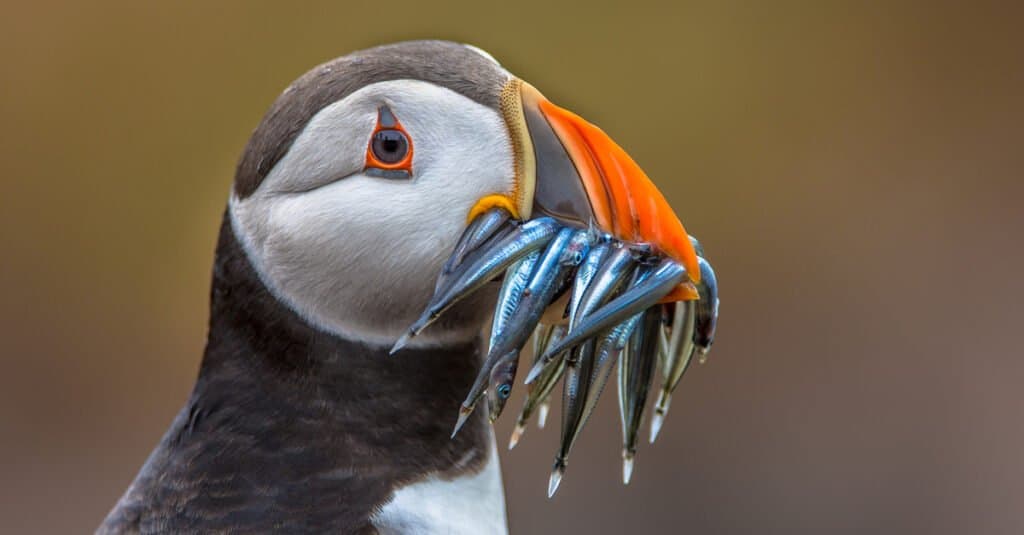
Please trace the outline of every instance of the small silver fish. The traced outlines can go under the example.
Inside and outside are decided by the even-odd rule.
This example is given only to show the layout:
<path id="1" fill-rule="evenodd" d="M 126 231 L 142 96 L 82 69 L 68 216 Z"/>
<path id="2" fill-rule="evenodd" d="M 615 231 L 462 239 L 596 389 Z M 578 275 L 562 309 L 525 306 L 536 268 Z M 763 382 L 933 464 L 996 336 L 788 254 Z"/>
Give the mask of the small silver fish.
<path id="1" fill-rule="evenodd" d="M 478 248 L 508 222 L 511 216 L 508 211 L 496 206 L 473 219 L 465 230 L 442 270 L 443 275 L 449 274 L 465 260 L 466 256 Z"/>
<path id="2" fill-rule="evenodd" d="M 633 331 L 639 323 L 643 315 L 638 314 L 610 330 L 597 340 L 589 340 L 574 350 L 579 352 L 578 363 L 571 359 L 566 359 L 565 399 L 563 403 L 563 435 L 549 484 L 549 498 L 556 491 L 566 469 L 570 452 L 580 432 L 593 413 L 615 365 L 624 350 Z M 591 347 L 596 341 L 596 351 L 591 351 Z"/>
<path id="3" fill-rule="evenodd" d="M 551 242 L 535 264 L 519 303 L 504 325 L 504 332 L 498 333 L 473 386 L 462 405 L 453 434 L 457 432 L 468 418 L 484 389 L 492 368 L 499 360 L 518 356 L 520 350 L 525 344 L 562 282 L 583 259 L 589 247 L 590 237 L 586 231 L 563 228 Z"/>
<path id="4" fill-rule="evenodd" d="M 612 249 L 602 254 L 601 263 L 587 282 L 574 288 L 574 292 L 579 290 L 581 295 L 577 298 L 575 292 L 570 303 L 570 321 L 569 334 L 574 333 L 581 321 L 588 316 L 598 307 L 606 302 L 621 285 L 635 265 L 633 252 L 625 246 Z M 546 353 L 532 368 L 528 374 L 526 382 L 531 383 L 540 372 L 542 368 L 549 365 L 550 361 L 555 355 L 567 353 L 561 350 L 557 353 Z"/>
<path id="5" fill-rule="evenodd" d="M 505 333 L 508 323 L 517 310 L 541 255 L 541 251 L 533 251 L 510 267 L 506 273 L 499 294 L 492 325 L 488 354 L 469 393 L 460 408 L 460 413 L 453 435 L 460 429 L 475 407 L 486 386 L 485 379 L 489 378 L 494 367 L 503 359 L 507 361 L 510 355 L 498 355 L 497 348 L 499 338 Z M 492 416 L 495 409 L 495 401 L 490 401 Z M 510 384 L 508 394 L 512 393 Z"/>
<path id="6" fill-rule="evenodd" d="M 673 303 L 675 308 L 666 351 L 666 358 L 662 366 L 662 383 L 651 424 L 649 441 L 653 443 L 659 434 L 670 405 L 672 393 L 691 363 L 695 347 L 693 341 L 695 330 L 696 309 L 698 305 L 695 301 Z M 664 329 L 658 334 L 663 335 Z"/>
<path id="7" fill-rule="evenodd" d="M 696 312 L 694 342 L 701 363 L 705 362 L 714 340 L 718 317 L 719 303 L 717 281 L 714 270 L 708 261 L 702 257 L 698 257 L 701 275 L 701 281 L 696 285 L 700 299 L 696 306 Z"/>
<path id="8" fill-rule="evenodd" d="M 551 242 L 536 264 L 517 308 L 504 327 L 504 333 L 499 334 L 492 349 L 502 353 L 514 349 L 522 348 L 548 306 L 554 299 L 555 293 L 583 260 L 589 248 L 590 238 L 586 231 L 566 228 Z"/>
<path id="9" fill-rule="evenodd" d="M 585 394 L 582 417 L 575 432 L 577 434 L 596 408 L 598 402 L 610 376 L 611 372 L 627 344 L 630 337 L 642 318 L 642 314 L 637 314 L 624 322 L 614 327 L 598 340 L 589 382 L 589 388 Z"/>
<path id="10" fill-rule="evenodd" d="M 593 409 L 611 371 L 611 356 L 619 356 L 619 351 L 611 352 L 612 345 L 622 337 L 623 332 L 612 329 L 597 337 L 601 340 L 612 339 L 602 352 L 598 352 L 598 340 L 588 339 L 570 351 L 573 358 L 567 358 L 564 384 L 561 438 L 559 451 L 556 455 L 549 481 L 549 498 L 555 493 L 566 470 L 569 455 L 579 433 Z M 626 279 L 626 275 L 635 271 L 634 252 L 623 246 L 610 254 L 591 282 L 576 314 L 577 325 L 570 325 L 570 334 L 579 323 L 607 300 Z M 651 274 L 650 269 L 644 269 L 633 277 L 632 285 L 642 284 Z M 624 328 L 631 330 L 628 319 Z"/>
<path id="11" fill-rule="evenodd" d="M 527 386 L 527 395 L 511 436 L 508 449 L 514 448 L 525 431 L 527 422 L 535 410 L 538 412 L 538 427 L 543 428 L 547 413 L 548 398 L 554 387 L 561 378 L 564 372 L 565 359 L 557 358 L 546 367 L 535 381 Z M 544 332 L 534 346 L 535 362 L 550 344 L 555 343 L 563 337 L 567 330 L 567 325 L 558 325 L 554 326 L 543 326 Z"/>
<path id="12" fill-rule="evenodd" d="M 608 255 L 611 250 L 610 244 L 606 243 L 599 243 L 592 248 L 578 270 L 574 280 L 569 306 L 569 324 L 572 325 L 577 321 L 576 317 L 581 303 L 588 287 Z"/>
<path id="13" fill-rule="evenodd" d="M 541 323 L 535 328 L 533 337 L 531 340 L 531 347 L 534 358 L 539 357 L 543 349 L 547 345 L 557 326 L 557 324 L 547 324 Z"/>
<path id="14" fill-rule="evenodd" d="M 582 319 L 588 316 L 600 306 L 605 304 L 608 300 L 621 286 L 635 267 L 634 253 L 629 247 L 621 246 L 612 250 L 593 277 L 592 281 L 587 286 L 584 294 L 580 300 L 579 308 L 570 327 L 570 332 L 577 327 Z"/>
<path id="15" fill-rule="evenodd" d="M 518 307 L 541 253 L 540 251 L 534 251 L 512 265 L 507 271 L 499 293 L 494 315 L 489 342 L 489 349 L 494 347 L 497 343 L 498 337 L 505 332 L 508 322 Z"/>
<path id="16" fill-rule="evenodd" d="M 661 329 L 660 311 L 655 307 L 644 311 L 639 324 L 633 332 L 626 349 L 621 353 L 619 369 L 619 396 L 620 418 L 623 435 L 623 483 L 628 484 L 631 478 L 635 456 L 637 435 L 655 369 L 658 330 Z"/>
<path id="17" fill-rule="evenodd" d="M 471 260 L 451 274 L 451 281 L 440 294 L 436 294 L 420 317 L 396 343 L 391 351 L 392 355 L 406 345 L 410 339 L 420 333 L 450 307 L 501 274 L 513 263 L 529 253 L 545 246 L 555 237 L 561 227 L 553 218 L 543 217 L 525 223 L 517 227 L 510 233 L 487 249 L 478 251 Z"/>
<path id="18" fill-rule="evenodd" d="M 669 342 L 669 335 L 673 318 L 673 314 L 675 303 L 666 303 L 661 305 L 661 312 L 662 328 L 659 332 L 659 339 L 657 359 L 657 369 L 662 370 L 666 369 L 668 357 L 667 355 Z"/>
<path id="19" fill-rule="evenodd" d="M 663 381 L 651 421 L 649 442 L 653 443 L 660 433 L 671 404 L 672 394 L 691 364 L 693 356 L 697 355 L 699 363 L 704 364 L 714 339 L 718 310 L 717 282 L 715 274 L 709 262 L 702 256 L 697 256 L 701 274 L 701 281 L 696 285 L 700 300 L 676 303 L 673 324 L 669 330 L 671 339 L 666 348 L 667 357 L 662 366 Z M 703 250 L 695 239 L 690 238 L 702 255 Z"/>
<path id="20" fill-rule="evenodd" d="M 448 258 L 437 279 L 434 292 L 435 296 L 442 295 L 451 284 L 455 273 L 466 264 L 477 260 L 487 252 L 493 249 L 495 245 L 517 229 L 518 224 L 513 221 L 507 220 L 473 248 L 465 250 L 461 258 L 453 254 Z"/>
<path id="21" fill-rule="evenodd" d="M 555 458 L 549 482 L 548 497 L 552 497 L 557 490 L 566 470 L 569 454 L 574 443 L 580 423 L 585 390 L 587 389 L 590 375 L 590 368 L 593 364 L 593 353 L 595 349 L 595 343 L 592 339 L 571 350 L 572 356 L 565 359 L 565 376 L 563 384 L 563 404 L 560 446 Z"/>
<path id="22" fill-rule="evenodd" d="M 505 405 L 511 394 L 520 355 L 516 352 L 506 354 L 504 358 L 499 359 L 492 368 L 490 374 L 490 387 L 487 391 L 489 414 L 489 420 L 493 424 L 501 414 Z"/>
<path id="23" fill-rule="evenodd" d="M 490 340 L 490 349 L 494 348 L 499 337 L 505 332 L 508 322 L 518 306 L 540 255 L 540 251 L 534 251 L 511 266 L 506 274 L 500 291 L 492 325 Z M 490 387 L 487 391 L 489 410 L 489 418 L 492 423 L 499 417 L 507 400 L 510 396 L 518 362 L 518 353 L 512 353 L 498 360 L 493 366 L 490 372 Z"/>
<path id="24" fill-rule="evenodd" d="M 648 276 L 626 288 L 622 293 L 590 314 L 582 318 L 574 329 L 554 347 L 548 350 L 543 359 L 552 353 L 562 351 L 580 344 L 587 339 L 592 338 L 601 331 L 624 321 L 630 317 L 653 306 L 686 278 L 686 270 L 672 259 L 662 259 L 656 267 L 647 269 Z M 531 377 L 535 377 L 536 365 L 527 378 L 527 383 L 531 382 Z"/>

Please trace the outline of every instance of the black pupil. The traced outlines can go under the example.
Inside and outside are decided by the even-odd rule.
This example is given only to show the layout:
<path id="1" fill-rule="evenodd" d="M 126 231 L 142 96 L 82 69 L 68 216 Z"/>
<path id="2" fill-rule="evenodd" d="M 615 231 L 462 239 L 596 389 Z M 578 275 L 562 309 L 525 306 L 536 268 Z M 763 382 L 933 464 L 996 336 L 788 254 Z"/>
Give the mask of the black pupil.
<path id="1" fill-rule="evenodd" d="M 408 143 L 404 134 L 397 130 L 382 130 L 375 133 L 372 143 L 372 148 L 375 156 L 383 163 L 391 164 L 400 162 L 406 155 L 408 148 Z"/>
<path id="2" fill-rule="evenodd" d="M 498 389 L 498 391 L 499 395 L 503 398 L 508 397 L 508 396 L 510 392 L 510 387 L 507 385 L 501 385 Z"/>

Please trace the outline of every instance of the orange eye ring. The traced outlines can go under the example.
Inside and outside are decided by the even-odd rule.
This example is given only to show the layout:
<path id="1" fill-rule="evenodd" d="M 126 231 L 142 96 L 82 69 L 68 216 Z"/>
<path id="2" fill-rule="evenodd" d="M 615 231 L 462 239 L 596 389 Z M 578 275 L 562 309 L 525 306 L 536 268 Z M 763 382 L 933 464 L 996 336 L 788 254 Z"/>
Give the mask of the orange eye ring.
<path id="1" fill-rule="evenodd" d="M 366 161 L 364 170 L 367 174 L 389 178 L 412 178 L 413 144 L 412 139 L 395 116 L 387 106 L 380 106 L 378 110 L 378 118 L 366 150 Z"/>

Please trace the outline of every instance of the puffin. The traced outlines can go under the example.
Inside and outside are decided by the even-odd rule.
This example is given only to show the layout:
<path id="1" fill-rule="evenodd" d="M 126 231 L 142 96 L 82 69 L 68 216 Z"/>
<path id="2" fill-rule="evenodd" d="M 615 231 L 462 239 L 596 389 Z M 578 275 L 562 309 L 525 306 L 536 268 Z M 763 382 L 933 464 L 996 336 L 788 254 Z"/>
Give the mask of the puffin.
<path id="1" fill-rule="evenodd" d="M 207 342 L 191 395 L 97 533 L 275 532 L 507 534 L 505 501 L 495 439 L 483 410 L 472 413 L 454 436 L 450 427 L 487 351 L 483 335 L 498 295 L 494 283 L 457 304 L 392 355 L 392 349 L 430 300 L 440 270 L 469 221 L 485 211 L 500 207 L 524 222 L 541 216 L 652 241 L 695 273 L 699 271 L 686 234 L 662 196 L 625 152 L 598 128 L 546 99 L 538 90 L 502 67 L 491 55 L 471 45 L 442 41 L 411 41 L 369 48 L 323 63 L 296 79 L 273 103 L 252 134 L 239 160 L 217 240 L 212 276 Z M 619 206 L 658 214 L 643 224 Z"/>

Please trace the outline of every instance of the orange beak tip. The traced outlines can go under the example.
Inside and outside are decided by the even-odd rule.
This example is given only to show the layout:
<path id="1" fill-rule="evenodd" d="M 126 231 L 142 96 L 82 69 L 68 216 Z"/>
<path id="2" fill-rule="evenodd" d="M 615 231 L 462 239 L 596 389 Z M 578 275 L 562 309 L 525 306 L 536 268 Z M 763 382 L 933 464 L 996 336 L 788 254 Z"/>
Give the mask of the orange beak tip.
<path id="1" fill-rule="evenodd" d="M 662 304 L 683 301 L 690 301 L 699 300 L 699 294 L 695 285 L 691 282 L 682 282 L 677 286 L 668 294 L 658 302 Z"/>
<path id="2" fill-rule="evenodd" d="M 701 279 L 699 264 L 695 253 L 691 247 L 690 249 L 683 252 L 682 262 L 687 272 L 688 277 L 692 283 L 699 283 Z"/>

